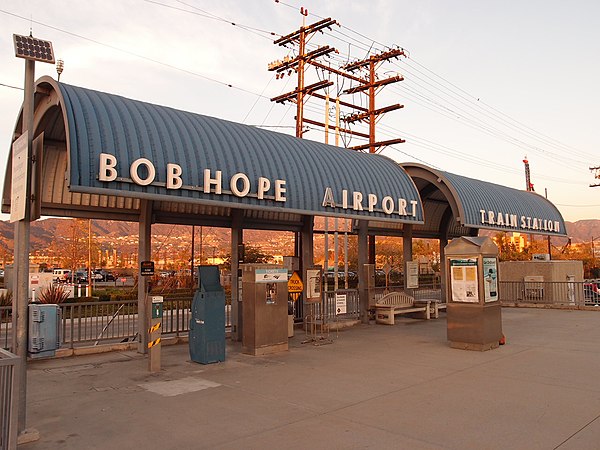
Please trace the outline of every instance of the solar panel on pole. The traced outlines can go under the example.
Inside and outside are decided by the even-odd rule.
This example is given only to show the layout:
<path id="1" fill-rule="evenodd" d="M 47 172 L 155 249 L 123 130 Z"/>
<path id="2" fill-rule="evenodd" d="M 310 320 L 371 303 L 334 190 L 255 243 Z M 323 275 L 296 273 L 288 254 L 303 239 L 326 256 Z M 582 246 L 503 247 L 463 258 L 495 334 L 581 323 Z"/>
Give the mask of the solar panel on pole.
<path id="1" fill-rule="evenodd" d="M 15 56 L 26 59 L 49 63 L 55 63 L 53 48 L 51 42 L 29 36 L 25 36 L 13 34 L 13 38 L 15 50 Z"/>

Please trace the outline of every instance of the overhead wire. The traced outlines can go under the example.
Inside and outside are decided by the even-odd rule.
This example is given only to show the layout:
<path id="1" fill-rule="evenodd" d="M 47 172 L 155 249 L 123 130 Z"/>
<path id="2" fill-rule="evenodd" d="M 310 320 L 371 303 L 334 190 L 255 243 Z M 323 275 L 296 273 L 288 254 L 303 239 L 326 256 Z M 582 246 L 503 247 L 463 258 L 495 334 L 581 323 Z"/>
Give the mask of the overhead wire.
<path id="1" fill-rule="evenodd" d="M 259 94 L 255 92 L 232 85 L 198 73 L 177 67 L 173 65 L 140 55 L 130 51 L 126 50 L 85 37 L 38 21 L 34 21 L 6 11 L 0 10 L 0 12 L 20 18 L 55 30 L 64 33 L 92 42 L 99 45 L 102 45 L 115 50 L 171 68 L 177 70 L 215 82 L 225 86 L 240 90 L 257 96 L 259 98 L 269 98 L 263 95 L 266 88 Z M 261 33 L 267 33 L 271 35 L 277 35 L 277 34 L 256 28 L 247 26 L 242 26 L 216 15 L 200 9 L 181 1 L 179 3 L 192 8 L 196 9 L 202 13 L 199 13 L 181 8 L 174 7 L 171 5 L 166 5 L 153 0 L 144 0 L 144 1 L 166 7 L 182 11 L 183 12 L 195 14 L 199 16 L 220 21 L 231 24 L 247 31 L 255 31 Z M 376 44 L 384 48 L 391 48 L 369 38 L 347 27 L 343 26 L 341 27 L 361 37 L 370 41 L 370 46 L 368 47 L 360 40 L 351 37 L 356 43 L 363 47 L 363 50 L 374 48 Z M 439 76 L 429 69 L 428 69 L 417 61 L 415 63 L 442 79 L 444 78 Z M 346 61 L 349 61 L 350 57 L 350 53 L 351 43 L 347 41 L 349 49 Z M 334 31 L 347 38 L 351 38 L 346 34 L 334 29 Z M 244 119 L 245 121 L 257 102 L 256 101 L 251 109 Z M 422 97 L 426 98 L 428 97 L 419 94 L 413 90 L 413 93 Z M 434 104 L 437 102 L 426 99 L 430 104 Z M 281 2 L 277 2 L 285 5 L 286 6 L 291 6 Z M 313 14 L 316 18 L 321 16 Z M 450 108 L 444 107 L 454 113 Z M 336 55 L 331 58 L 336 60 Z M 289 112 L 289 107 L 284 116 Z M 436 108 L 428 108 L 434 110 Z"/>
<path id="2" fill-rule="evenodd" d="M 89 42 L 141 59 L 191 75 L 234 89 L 243 92 L 260 96 L 258 93 L 216 79 L 193 71 L 176 66 L 172 64 L 163 62 L 125 49 L 77 34 L 43 22 L 23 17 L 23 16 L 0 9 L 0 13 L 12 16 L 23 20 L 30 21 L 36 24 Z M 269 97 L 263 96 L 265 98 Z"/>

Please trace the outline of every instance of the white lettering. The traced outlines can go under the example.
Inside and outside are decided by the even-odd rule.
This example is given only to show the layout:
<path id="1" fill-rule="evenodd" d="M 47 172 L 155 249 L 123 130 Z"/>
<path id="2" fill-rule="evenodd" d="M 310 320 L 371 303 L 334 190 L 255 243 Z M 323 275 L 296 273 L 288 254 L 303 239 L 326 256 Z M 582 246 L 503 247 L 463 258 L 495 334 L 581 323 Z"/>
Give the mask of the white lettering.
<path id="1" fill-rule="evenodd" d="M 488 211 L 488 222 L 493 225 L 495 224 L 495 215 L 493 211 Z"/>
<path id="2" fill-rule="evenodd" d="M 135 183 L 143 186 L 151 184 L 155 180 L 156 172 L 152 162 L 145 158 L 139 158 L 133 162 L 130 168 L 130 175 L 132 179 Z M 147 174 L 146 178 L 141 178 L 138 173 L 139 166 L 145 166 L 148 173 Z"/>
<path id="3" fill-rule="evenodd" d="M 392 214 L 392 213 L 394 209 L 394 201 L 391 196 L 387 196 L 383 198 L 382 203 L 382 207 L 383 211 L 387 214 Z"/>
<path id="4" fill-rule="evenodd" d="M 167 189 L 177 189 L 181 188 L 183 183 L 181 178 L 182 170 L 181 166 L 176 164 L 168 163 L 167 166 L 167 181 L 166 185 Z"/>
<path id="5" fill-rule="evenodd" d="M 275 201 L 283 202 L 287 201 L 286 200 L 285 194 L 287 191 L 285 187 L 286 183 L 285 180 L 276 180 L 275 183 Z"/>
<path id="6" fill-rule="evenodd" d="M 257 196 L 258 199 L 264 199 L 264 194 L 269 191 L 271 185 L 270 180 L 264 177 L 259 177 L 258 181 Z"/>
<path id="7" fill-rule="evenodd" d="M 416 217 L 416 209 L 418 202 L 415 200 L 411 200 L 412 210 L 412 217 Z"/>
<path id="8" fill-rule="evenodd" d="M 560 225 L 558 221 L 554 221 L 554 231 L 558 233 L 560 232 Z"/>
<path id="9" fill-rule="evenodd" d="M 408 215 L 407 214 L 406 208 L 407 204 L 407 201 L 403 198 L 399 198 L 398 201 L 398 214 L 404 216 Z"/>
<path id="10" fill-rule="evenodd" d="M 363 194 L 360 192 L 354 191 L 353 194 L 353 209 L 355 210 L 362 211 L 363 209 L 362 202 L 363 198 Z"/>
<path id="11" fill-rule="evenodd" d="M 230 179 L 230 188 L 233 194 L 239 197 L 245 197 L 249 193 L 250 189 L 250 181 L 247 175 L 243 173 L 237 173 Z M 240 190 L 238 187 L 238 182 L 240 179 L 242 182 L 243 188 Z M 216 172 L 220 175 L 220 171 Z"/>
<path id="12" fill-rule="evenodd" d="M 486 223 L 485 218 L 486 211 L 482 209 L 480 210 L 481 218 L 481 223 L 484 224 Z"/>
<path id="13" fill-rule="evenodd" d="M 117 163 L 116 157 L 112 155 L 104 153 L 100 153 L 99 180 L 108 182 L 113 181 L 117 178 L 117 172 L 115 168 Z"/>
<path id="14" fill-rule="evenodd" d="M 373 212 L 378 200 L 376 195 L 374 194 L 368 194 L 368 208 L 369 212 Z"/>
<path id="15" fill-rule="evenodd" d="M 526 220 L 525 216 L 521 216 L 521 228 L 527 228 L 526 224 Z"/>
<path id="16" fill-rule="evenodd" d="M 330 206 L 335 208 L 335 203 L 332 190 L 331 187 L 326 187 L 322 205 L 324 207 Z"/>
<path id="17" fill-rule="evenodd" d="M 504 225 L 504 217 L 502 213 L 498 213 L 497 216 L 496 226 L 497 225 Z"/>
<path id="18" fill-rule="evenodd" d="M 343 191 L 342 189 L 342 206 L 345 210 L 346 209 L 348 208 L 348 191 L 344 189 Z"/>
<path id="19" fill-rule="evenodd" d="M 510 216 L 510 226 L 513 227 L 517 228 L 518 226 L 517 215 L 513 215 L 515 214 L 511 215 Z M 508 224 L 508 221 L 507 222 Z"/>
<path id="20" fill-rule="evenodd" d="M 211 178 L 211 169 L 204 169 L 204 193 L 211 193 L 211 186 L 214 185 L 214 194 L 222 194 L 222 171 L 215 171 L 215 178 Z"/>

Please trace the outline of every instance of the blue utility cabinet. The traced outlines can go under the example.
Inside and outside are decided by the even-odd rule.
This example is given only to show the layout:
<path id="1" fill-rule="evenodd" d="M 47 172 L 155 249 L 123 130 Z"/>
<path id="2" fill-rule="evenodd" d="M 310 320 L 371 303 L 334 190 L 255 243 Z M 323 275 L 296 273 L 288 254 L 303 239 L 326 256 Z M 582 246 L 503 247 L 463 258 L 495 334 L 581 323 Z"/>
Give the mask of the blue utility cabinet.
<path id="1" fill-rule="evenodd" d="M 29 329 L 28 350 L 29 356 L 33 358 L 52 357 L 60 346 L 60 309 L 58 305 L 54 304 L 29 304 Z"/>
<path id="2" fill-rule="evenodd" d="M 192 313 L 190 321 L 189 341 L 190 357 L 192 361 L 204 364 L 225 361 L 225 294 L 220 282 L 219 266 L 198 266 L 199 288 L 195 293 L 192 303 Z"/>

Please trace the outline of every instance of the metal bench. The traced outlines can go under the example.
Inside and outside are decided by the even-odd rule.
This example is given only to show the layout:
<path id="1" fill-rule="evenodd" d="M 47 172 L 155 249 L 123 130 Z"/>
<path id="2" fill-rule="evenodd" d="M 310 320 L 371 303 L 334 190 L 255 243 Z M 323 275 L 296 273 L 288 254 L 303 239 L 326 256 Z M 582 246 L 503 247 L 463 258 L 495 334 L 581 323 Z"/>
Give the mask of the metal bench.
<path id="1" fill-rule="evenodd" d="M 394 325 L 394 321 L 395 315 L 414 313 L 422 313 L 421 318 L 430 319 L 431 315 L 431 301 L 427 300 L 415 300 L 413 297 L 401 292 L 392 292 L 385 295 L 375 304 L 376 316 L 376 323 Z"/>

